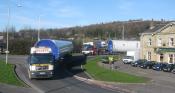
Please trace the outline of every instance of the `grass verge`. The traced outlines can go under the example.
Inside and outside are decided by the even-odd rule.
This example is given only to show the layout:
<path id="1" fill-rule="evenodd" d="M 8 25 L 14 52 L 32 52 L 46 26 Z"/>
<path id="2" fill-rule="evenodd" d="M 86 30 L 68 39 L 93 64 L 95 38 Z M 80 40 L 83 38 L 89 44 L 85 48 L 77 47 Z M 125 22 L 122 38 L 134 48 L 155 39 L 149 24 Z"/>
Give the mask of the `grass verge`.
<path id="1" fill-rule="evenodd" d="M 24 87 L 25 86 L 22 82 L 22 81 L 19 80 L 16 75 L 14 71 L 14 68 L 15 66 L 11 64 L 6 64 L 4 61 L 0 60 L 0 83 L 4 83 L 18 86 Z"/>
<path id="2" fill-rule="evenodd" d="M 113 82 L 128 83 L 144 83 L 148 81 L 148 79 L 146 79 L 146 78 L 133 75 L 122 72 L 109 70 L 101 67 L 99 66 L 98 66 L 97 62 L 100 62 L 100 57 L 97 57 L 93 59 L 87 61 L 87 62 L 88 63 L 83 66 L 87 72 L 88 73 L 95 79 L 97 80 L 106 81 Z"/>

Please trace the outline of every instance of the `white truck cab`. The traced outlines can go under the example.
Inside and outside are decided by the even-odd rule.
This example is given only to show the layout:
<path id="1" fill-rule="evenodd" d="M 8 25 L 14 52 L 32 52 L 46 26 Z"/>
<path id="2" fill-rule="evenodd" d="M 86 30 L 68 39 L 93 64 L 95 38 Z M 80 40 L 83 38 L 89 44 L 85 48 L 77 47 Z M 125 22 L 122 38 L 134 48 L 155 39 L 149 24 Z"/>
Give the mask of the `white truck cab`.
<path id="1" fill-rule="evenodd" d="M 28 58 L 28 74 L 30 79 L 37 78 L 49 78 L 53 76 L 54 65 L 53 62 L 54 64 L 54 59 L 52 53 L 51 48 L 45 47 L 32 47 L 30 53 L 29 57 Z"/>

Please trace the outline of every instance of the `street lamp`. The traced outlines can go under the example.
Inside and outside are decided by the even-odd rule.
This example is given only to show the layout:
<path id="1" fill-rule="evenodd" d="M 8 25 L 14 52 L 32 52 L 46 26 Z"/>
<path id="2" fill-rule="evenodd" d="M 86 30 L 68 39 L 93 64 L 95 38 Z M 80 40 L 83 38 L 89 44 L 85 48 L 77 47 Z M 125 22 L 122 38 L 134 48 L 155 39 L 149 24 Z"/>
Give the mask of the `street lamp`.
<path id="1" fill-rule="evenodd" d="M 6 65 L 8 63 L 8 59 L 9 49 L 9 31 L 8 33 L 9 28 L 11 15 L 10 4 L 10 0 L 8 0 L 8 14 L 7 23 L 6 34 L 7 32 L 6 39 L 6 52 L 5 50 L 6 56 Z M 19 3 L 17 6 L 18 7 L 22 7 Z"/>
<path id="2" fill-rule="evenodd" d="M 8 15 L 7 19 L 8 17 L 7 23 L 6 34 L 7 32 L 6 39 L 7 37 L 6 42 L 6 52 L 5 50 L 6 56 L 6 65 L 8 61 L 8 57 L 9 49 L 8 51 L 9 45 L 9 44 L 8 40 L 9 42 L 8 38 L 9 39 L 8 35 L 9 37 L 8 33 L 10 21 L 10 0 L 8 3 Z"/>

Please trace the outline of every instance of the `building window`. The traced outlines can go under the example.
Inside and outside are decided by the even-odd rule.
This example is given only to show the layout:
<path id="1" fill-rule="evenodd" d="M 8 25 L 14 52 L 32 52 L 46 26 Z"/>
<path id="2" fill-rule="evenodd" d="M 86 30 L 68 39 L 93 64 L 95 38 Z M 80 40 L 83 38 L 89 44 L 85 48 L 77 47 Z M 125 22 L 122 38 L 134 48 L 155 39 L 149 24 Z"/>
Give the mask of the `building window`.
<path id="1" fill-rule="evenodd" d="M 148 46 L 151 46 L 152 45 L 152 41 L 150 37 L 148 40 Z"/>
<path id="2" fill-rule="evenodd" d="M 175 54 L 169 54 L 169 63 L 171 64 L 175 63 Z"/>
<path id="3" fill-rule="evenodd" d="M 169 45 L 171 48 L 174 44 L 174 38 L 169 38 Z"/>
<path id="4" fill-rule="evenodd" d="M 163 54 L 160 54 L 160 62 L 163 62 L 164 56 Z"/>
<path id="5" fill-rule="evenodd" d="M 158 38 L 157 44 L 158 46 L 162 46 L 162 39 L 160 38 Z"/>
<path id="6" fill-rule="evenodd" d="M 151 61 L 151 52 L 147 52 L 147 60 L 150 61 Z"/>

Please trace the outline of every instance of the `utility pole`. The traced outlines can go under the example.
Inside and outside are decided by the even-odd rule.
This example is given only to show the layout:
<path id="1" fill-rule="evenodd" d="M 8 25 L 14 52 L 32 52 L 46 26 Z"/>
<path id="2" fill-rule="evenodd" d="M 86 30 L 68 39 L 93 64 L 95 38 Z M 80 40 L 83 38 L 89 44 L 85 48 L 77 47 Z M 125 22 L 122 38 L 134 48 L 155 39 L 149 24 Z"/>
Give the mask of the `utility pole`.
<path id="1" fill-rule="evenodd" d="M 39 15 L 38 22 L 38 42 L 40 39 L 40 16 L 42 15 Z"/>
<path id="2" fill-rule="evenodd" d="M 116 30 L 115 32 L 115 39 L 117 39 Z"/>
<path id="3" fill-rule="evenodd" d="M 108 32 L 108 36 L 109 40 L 111 39 L 110 34 L 110 32 Z"/>
<path id="4" fill-rule="evenodd" d="M 122 40 L 124 40 L 125 36 L 124 38 L 125 30 L 124 25 L 123 23 L 122 30 Z"/>

